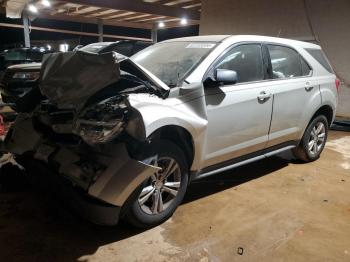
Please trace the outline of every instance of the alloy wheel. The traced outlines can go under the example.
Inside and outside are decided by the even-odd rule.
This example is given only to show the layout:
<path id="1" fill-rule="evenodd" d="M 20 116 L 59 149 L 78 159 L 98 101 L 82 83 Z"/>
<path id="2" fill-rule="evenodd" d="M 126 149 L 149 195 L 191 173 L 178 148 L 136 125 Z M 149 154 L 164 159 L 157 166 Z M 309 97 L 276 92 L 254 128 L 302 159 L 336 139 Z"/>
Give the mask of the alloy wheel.
<path id="1" fill-rule="evenodd" d="M 315 126 L 313 128 L 311 132 L 310 137 L 308 143 L 308 150 L 311 155 L 317 155 L 322 149 L 324 145 L 326 137 L 326 128 L 323 122 L 317 122 Z"/>
<path id="2" fill-rule="evenodd" d="M 144 212 L 148 214 L 153 215 L 161 213 L 167 209 L 175 199 L 180 189 L 181 183 L 181 170 L 179 165 L 176 160 L 170 157 L 161 157 L 151 164 L 161 168 L 161 170 L 154 173 L 148 180 L 146 184 L 139 195 L 138 202 L 141 208 Z"/>

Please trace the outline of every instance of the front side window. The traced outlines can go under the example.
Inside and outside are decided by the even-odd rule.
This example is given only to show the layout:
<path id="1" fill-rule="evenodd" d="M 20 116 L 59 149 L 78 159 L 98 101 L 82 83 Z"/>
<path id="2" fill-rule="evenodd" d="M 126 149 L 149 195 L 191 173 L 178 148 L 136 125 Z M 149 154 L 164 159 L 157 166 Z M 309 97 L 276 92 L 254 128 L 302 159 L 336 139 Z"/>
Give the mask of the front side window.
<path id="1" fill-rule="evenodd" d="M 299 53 L 292 49 L 287 47 L 274 45 L 268 45 L 268 48 L 270 55 L 272 67 L 273 79 L 293 78 L 294 77 L 306 76 L 311 73 L 311 69 L 309 66 L 300 55 Z"/>
<path id="2" fill-rule="evenodd" d="M 236 71 L 238 79 L 238 83 L 250 82 L 262 80 L 264 79 L 264 75 L 261 46 L 260 44 L 249 44 L 245 45 L 242 45 L 235 47 L 226 54 L 216 67 L 216 69 L 224 69 Z"/>

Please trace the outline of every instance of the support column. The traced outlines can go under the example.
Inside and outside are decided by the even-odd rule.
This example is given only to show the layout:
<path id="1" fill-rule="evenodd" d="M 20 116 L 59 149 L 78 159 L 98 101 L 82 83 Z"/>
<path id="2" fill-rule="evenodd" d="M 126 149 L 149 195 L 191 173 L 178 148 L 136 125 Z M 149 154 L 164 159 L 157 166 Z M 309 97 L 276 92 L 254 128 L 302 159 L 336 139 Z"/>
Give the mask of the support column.
<path id="1" fill-rule="evenodd" d="M 23 12 L 22 16 L 23 18 L 24 33 L 24 37 L 25 47 L 30 47 L 30 41 L 29 24 L 29 20 L 28 16 L 26 12 Z"/>
<path id="2" fill-rule="evenodd" d="M 103 42 L 103 21 L 102 19 L 98 19 L 98 33 L 99 37 L 98 35 L 98 40 L 99 42 Z"/>
<path id="3" fill-rule="evenodd" d="M 153 43 L 157 43 L 157 32 L 158 32 L 157 28 L 157 24 L 154 24 L 151 32 L 151 35 Z"/>

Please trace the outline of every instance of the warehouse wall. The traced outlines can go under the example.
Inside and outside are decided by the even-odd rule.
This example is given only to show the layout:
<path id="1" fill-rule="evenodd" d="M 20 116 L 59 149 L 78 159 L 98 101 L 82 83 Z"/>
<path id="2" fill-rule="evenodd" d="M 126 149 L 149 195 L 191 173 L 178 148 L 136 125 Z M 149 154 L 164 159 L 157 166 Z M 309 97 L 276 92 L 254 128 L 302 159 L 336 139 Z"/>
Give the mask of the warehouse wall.
<path id="1" fill-rule="evenodd" d="M 316 41 L 323 47 L 327 55 L 331 61 L 338 75 L 348 84 L 350 84 L 350 0 L 240 0 L 202 0 L 202 13 L 200 27 L 200 34 L 254 34 L 285 37 L 309 41 Z"/>

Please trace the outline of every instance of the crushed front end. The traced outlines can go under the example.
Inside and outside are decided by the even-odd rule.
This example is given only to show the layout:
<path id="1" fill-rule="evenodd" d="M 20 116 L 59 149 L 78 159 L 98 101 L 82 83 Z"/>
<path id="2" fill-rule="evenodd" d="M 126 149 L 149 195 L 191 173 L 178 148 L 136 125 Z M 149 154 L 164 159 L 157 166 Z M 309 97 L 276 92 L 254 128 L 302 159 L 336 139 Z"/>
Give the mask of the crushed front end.
<path id="1" fill-rule="evenodd" d="M 102 55 L 71 53 L 69 54 L 51 54 L 48 58 L 44 59 L 41 77 L 40 91 L 44 98 L 36 105 L 34 110 L 20 113 L 7 135 L 3 145 L 5 151 L 13 153 L 16 158 L 24 167 L 31 166 L 35 162 L 39 163 L 47 172 L 68 182 L 74 190 L 85 197 L 96 200 L 109 207 L 109 213 L 112 207 L 120 209 L 126 202 L 129 197 L 143 181 L 149 177 L 160 168 L 150 165 L 151 160 L 140 157 L 142 151 L 147 150 L 147 142 L 143 135 L 144 126 L 139 126 L 138 131 L 133 134 L 126 132 L 128 124 L 141 116 L 130 105 L 127 98 L 130 93 L 147 93 L 161 95 L 147 80 L 121 70 L 114 54 Z M 106 220 L 99 215 L 89 219 L 101 224 L 117 224 L 119 215 L 111 216 Z M 91 70 L 100 74 L 92 79 Z M 131 66 L 126 60 L 126 68 Z"/>

